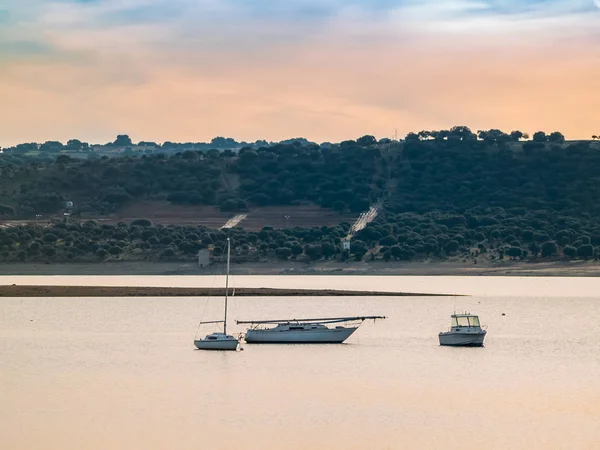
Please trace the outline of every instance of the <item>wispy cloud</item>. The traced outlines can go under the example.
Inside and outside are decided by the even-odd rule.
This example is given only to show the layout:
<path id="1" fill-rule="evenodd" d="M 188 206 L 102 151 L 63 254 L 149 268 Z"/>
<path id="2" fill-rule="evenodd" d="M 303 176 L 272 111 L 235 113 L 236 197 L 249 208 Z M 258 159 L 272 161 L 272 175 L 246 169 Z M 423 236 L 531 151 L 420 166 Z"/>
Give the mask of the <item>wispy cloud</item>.
<path id="1" fill-rule="evenodd" d="M 192 48 L 204 52 L 240 49 L 242 54 L 251 45 L 268 47 L 284 42 L 301 42 L 316 39 L 328 40 L 335 39 L 394 39 L 427 35 L 440 36 L 448 33 L 466 36 L 513 32 L 543 32 L 563 36 L 586 33 L 598 35 L 600 31 L 600 12 L 592 0 L 368 0 L 292 0 L 284 2 L 272 0 L 20 0 L 12 4 L 7 12 L 13 20 L 3 33 L 20 40 L 24 34 L 64 51 L 88 49 L 96 53 L 103 51 L 142 51 L 150 47 Z M 121 46 L 116 45 L 120 37 L 124 40 Z"/>
<path id="2" fill-rule="evenodd" d="M 13 140 L 41 139 L 86 133 L 101 140 L 104 134 L 132 130 L 145 139 L 199 139 L 237 131 L 250 138 L 306 134 L 322 140 L 345 137 L 359 128 L 375 133 L 399 127 L 438 127 L 477 121 L 477 126 L 519 126 L 516 119 L 536 127 L 566 125 L 565 132 L 586 133 L 593 121 L 591 102 L 600 100 L 590 86 L 600 77 L 600 10 L 589 0 L 216 0 L 4 0 L 0 0 L 0 121 L 8 125 Z"/>

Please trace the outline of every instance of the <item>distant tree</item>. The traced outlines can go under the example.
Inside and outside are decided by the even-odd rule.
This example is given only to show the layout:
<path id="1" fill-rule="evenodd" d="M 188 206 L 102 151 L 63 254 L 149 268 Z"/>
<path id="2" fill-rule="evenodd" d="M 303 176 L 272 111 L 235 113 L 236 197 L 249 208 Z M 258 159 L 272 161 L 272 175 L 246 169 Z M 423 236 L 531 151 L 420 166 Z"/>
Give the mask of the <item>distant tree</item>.
<path id="1" fill-rule="evenodd" d="M 57 241 L 58 239 L 58 237 L 54 234 L 50 233 L 43 235 L 43 241 L 47 243 L 53 243 Z"/>
<path id="2" fill-rule="evenodd" d="M 95 251 L 95 255 L 102 259 L 106 258 L 108 255 L 108 251 L 103 248 L 99 248 Z"/>
<path id="3" fill-rule="evenodd" d="M 387 236 L 379 240 L 379 244 L 381 245 L 388 246 L 392 246 L 397 244 L 397 239 L 394 237 L 390 235 L 391 236 Z"/>
<path id="4" fill-rule="evenodd" d="M 508 135 L 502 131 L 498 129 L 492 129 L 488 130 L 479 130 L 476 135 L 487 144 L 498 143 L 502 143 L 511 140 L 511 136 Z"/>
<path id="5" fill-rule="evenodd" d="M 370 135 L 365 135 L 360 138 L 356 141 L 358 145 L 363 146 L 369 146 L 373 145 L 377 143 L 377 141 L 375 137 Z"/>
<path id="6" fill-rule="evenodd" d="M 579 237 L 578 240 L 580 242 L 583 244 L 589 244 L 591 243 L 591 239 L 590 237 L 586 235 L 583 235 Z"/>
<path id="7" fill-rule="evenodd" d="M 211 140 L 211 146 L 213 146 L 219 148 L 227 148 L 236 147 L 238 144 L 234 139 L 230 138 L 218 137 L 216 137 Z"/>
<path id="8" fill-rule="evenodd" d="M 41 245 L 40 242 L 35 241 L 31 243 L 27 250 L 28 250 L 29 253 L 36 253 L 41 249 Z"/>
<path id="9" fill-rule="evenodd" d="M 506 255 L 514 259 L 522 256 L 522 249 L 519 247 L 513 247 L 515 246 L 508 248 L 506 251 Z"/>
<path id="10" fill-rule="evenodd" d="M 289 259 L 292 255 L 293 254 L 291 248 L 285 247 L 279 247 L 281 248 L 277 248 L 275 252 L 276 256 L 280 259 L 285 260 Z"/>
<path id="11" fill-rule="evenodd" d="M 534 256 L 535 257 L 537 257 L 541 250 L 541 249 L 537 243 L 533 242 L 529 245 L 528 249 L 529 249 Z"/>
<path id="12" fill-rule="evenodd" d="M 444 249 L 448 254 L 452 254 L 456 252 L 460 247 L 460 243 L 455 240 L 451 240 L 444 245 Z"/>
<path id="13" fill-rule="evenodd" d="M 385 261 L 389 261 L 392 257 L 392 253 L 391 250 L 387 249 L 383 254 L 383 258 Z"/>
<path id="14" fill-rule="evenodd" d="M 566 235 L 562 234 L 560 236 L 557 232 L 556 237 L 556 241 L 559 246 L 567 246 L 571 241 L 570 235 Z"/>
<path id="15" fill-rule="evenodd" d="M 511 140 L 516 142 L 522 139 L 528 139 L 529 137 L 529 135 L 518 130 L 517 130 L 510 132 L 510 136 Z"/>
<path id="16" fill-rule="evenodd" d="M 116 139 L 113 143 L 114 146 L 119 146 L 124 147 L 131 146 L 132 142 L 129 136 L 127 135 L 118 135 Z"/>
<path id="17" fill-rule="evenodd" d="M 42 253 L 48 257 L 50 258 L 51 257 L 56 255 L 56 248 L 52 246 L 44 246 L 42 249 Z"/>
<path id="18" fill-rule="evenodd" d="M 362 256 L 367 253 L 368 249 L 366 243 L 360 240 L 353 240 L 355 241 L 351 242 L 351 247 L 350 252 L 353 254 Z"/>
<path id="19" fill-rule="evenodd" d="M 291 247 L 292 254 L 292 258 L 295 258 L 303 253 L 303 248 L 299 243 L 295 242 L 294 242 Z"/>
<path id="20" fill-rule="evenodd" d="M 411 132 L 406 135 L 405 140 L 407 142 L 418 142 L 420 139 L 419 135 L 415 133 Z"/>
<path id="21" fill-rule="evenodd" d="M 478 136 L 472 132 L 470 128 L 466 126 L 454 126 L 449 130 L 448 135 L 449 140 L 455 140 L 466 141 L 475 140 Z"/>
<path id="22" fill-rule="evenodd" d="M 590 244 L 586 244 L 579 246 L 577 249 L 577 255 L 579 258 L 583 258 L 586 260 L 594 256 L 594 247 Z"/>
<path id="23" fill-rule="evenodd" d="M 328 258 L 333 257 L 336 253 L 336 247 L 330 242 L 326 241 L 321 244 L 321 251 L 324 257 Z"/>
<path id="24" fill-rule="evenodd" d="M 565 142 L 565 138 L 563 134 L 557 131 L 555 131 L 548 136 L 548 141 L 554 143 L 558 143 L 560 144 Z"/>
<path id="25" fill-rule="evenodd" d="M 320 246 L 311 245 L 307 245 L 304 249 L 304 253 L 312 260 L 317 260 L 322 257 L 321 256 L 321 250 Z"/>
<path id="26" fill-rule="evenodd" d="M 83 148 L 83 144 L 80 140 L 76 139 L 72 139 L 67 142 L 66 149 L 70 151 L 81 151 Z"/>
<path id="27" fill-rule="evenodd" d="M 395 245 L 391 247 L 390 246 L 390 250 L 391 256 L 395 258 L 395 259 L 399 259 L 400 258 L 402 254 L 402 250 L 400 246 L 399 245 Z"/>
<path id="28" fill-rule="evenodd" d="M 548 141 L 548 138 L 545 132 L 541 131 L 539 131 L 533 134 L 533 141 L 536 142 L 543 143 Z"/>
<path id="29" fill-rule="evenodd" d="M 72 159 L 69 155 L 64 154 L 60 154 L 56 159 L 56 163 L 59 164 L 67 164 L 73 161 L 73 157 Z"/>
<path id="30" fill-rule="evenodd" d="M 556 243 L 553 241 L 547 241 L 542 244 L 541 251 L 541 255 L 544 257 L 550 257 L 554 255 L 558 252 L 558 248 Z"/>
<path id="31" fill-rule="evenodd" d="M 482 232 L 478 232 L 473 235 L 473 240 L 474 238 L 477 242 L 481 242 L 485 240 L 486 238 L 485 234 Z"/>
<path id="32" fill-rule="evenodd" d="M 41 145 L 39 149 L 41 152 L 52 153 L 57 153 L 61 151 L 64 147 L 62 143 L 57 141 L 47 141 Z"/>
<path id="33" fill-rule="evenodd" d="M 569 246 L 568 245 L 564 247 L 563 252 L 564 255 L 569 258 L 573 258 L 577 256 L 577 250 L 575 247 Z"/>
<path id="34" fill-rule="evenodd" d="M 419 132 L 418 131 L 417 136 L 422 140 L 427 140 L 434 137 L 433 134 L 434 132 L 423 130 Z"/>
<path id="35" fill-rule="evenodd" d="M 9 206 L 0 204 L 0 217 L 9 217 L 13 216 L 15 212 L 13 208 Z"/>
<path id="36" fill-rule="evenodd" d="M 171 259 L 176 256 L 176 252 L 174 248 L 169 246 L 170 247 L 166 247 L 160 254 L 160 258 L 163 259 Z"/>
<path id="37" fill-rule="evenodd" d="M 449 135 L 449 131 L 447 130 L 440 130 L 438 131 L 431 131 L 430 133 L 431 137 L 433 137 L 436 142 L 444 141 L 448 139 Z"/>

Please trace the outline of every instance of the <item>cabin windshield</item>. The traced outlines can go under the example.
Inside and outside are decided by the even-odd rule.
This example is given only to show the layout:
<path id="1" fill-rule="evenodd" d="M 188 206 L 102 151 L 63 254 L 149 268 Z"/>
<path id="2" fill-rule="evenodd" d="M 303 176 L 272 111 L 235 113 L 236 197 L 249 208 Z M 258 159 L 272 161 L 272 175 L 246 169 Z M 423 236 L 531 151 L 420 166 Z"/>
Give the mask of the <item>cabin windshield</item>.
<path id="1" fill-rule="evenodd" d="M 460 316 L 458 317 L 453 317 L 451 327 L 480 327 L 479 317 L 475 316 Z"/>

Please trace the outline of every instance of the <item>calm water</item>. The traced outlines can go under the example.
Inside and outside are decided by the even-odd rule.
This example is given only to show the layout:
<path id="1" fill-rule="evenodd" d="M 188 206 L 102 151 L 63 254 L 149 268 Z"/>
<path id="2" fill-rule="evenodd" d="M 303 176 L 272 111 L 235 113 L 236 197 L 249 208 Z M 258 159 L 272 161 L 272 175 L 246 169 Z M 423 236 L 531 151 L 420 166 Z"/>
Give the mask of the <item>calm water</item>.
<path id="1" fill-rule="evenodd" d="M 103 449 L 310 449 L 461 449 L 478 446 L 493 449 L 600 449 L 600 280 L 556 278 L 362 277 L 234 277 L 238 286 L 369 288 L 475 294 L 471 297 L 409 298 L 233 298 L 230 317 L 243 319 L 366 314 L 384 314 L 390 319 L 366 323 L 343 345 L 315 346 L 244 346 L 244 352 L 214 353 L 194 350 L 192 342 L 201 316 L 207 321 L 221 315 L 220 299 L 186 298 L 0 299 L 0 440 L 2 449 Z M 5 277 L 0 283 L 63 284 L 182 285 L 218 285 L 223 280 L 212 277 L 79 277 Z M 456 308 L 478 313 L 490 330 L 484 348 L 447 348 L 438 346 L 437 333 L 449 326 L 449 315 Z M 244 330 L 232 324 L 232 332 Z"/>

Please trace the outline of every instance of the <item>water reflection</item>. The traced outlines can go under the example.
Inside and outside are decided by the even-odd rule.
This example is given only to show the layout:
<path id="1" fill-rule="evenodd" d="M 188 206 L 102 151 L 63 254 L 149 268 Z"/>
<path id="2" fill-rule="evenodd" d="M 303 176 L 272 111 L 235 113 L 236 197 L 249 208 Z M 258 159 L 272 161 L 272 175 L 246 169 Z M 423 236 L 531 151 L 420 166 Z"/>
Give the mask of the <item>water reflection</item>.
<path id="1" fill-rule="evenodd" d="M 488 296 L 428 298 L 237 298 L 232 307 L 232 319 L 243 317 L 331 316 L 361 314 L 385 314 L 388 320 L 366 323 L 343 345 L 244 345 L 244 352 L 228 353 L 194 351 L 193 338 L 205 300 L 192 298 L 1 299 L 0 304 L 0 435 L 3 449 L 194 449 L 202 448 L 289 449 L 439 448 L 463 449 L 465 445 L 493 449 L 565 448 L 595 449 L 600 441 L 600 361 L 600 335 L 593 318 L 600 316 L 600 302 L 588 293 L 589 281 L 580 279 L 569 283 L 570 297 L 543 297 L 548 279 L 532 283 L 527 294 L 516 297 L 495 295 L 498 289 L 508 292 L 524 285 L 517 279 L 508 287 L 494 277 L 488 287 Z M 475 311 L 489 330 L 484 349 L 439 347 L 436 333 L 446 328 L 454 307 Z M 345 284 L 381 287 L 381 280 L 347 277 Z M 482 279 L 476 278 L 465 290 L 481 290 Z M 219 302 L 210 302 L 206 314 L 219 307 Z M 437 279 L 429 278 L 429 286 L 439 288 Z M 383 277 L 403 287 L 406 282 Z M 318 283 L 332 282 L 316 277 Z"/>

